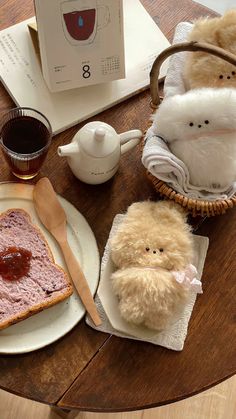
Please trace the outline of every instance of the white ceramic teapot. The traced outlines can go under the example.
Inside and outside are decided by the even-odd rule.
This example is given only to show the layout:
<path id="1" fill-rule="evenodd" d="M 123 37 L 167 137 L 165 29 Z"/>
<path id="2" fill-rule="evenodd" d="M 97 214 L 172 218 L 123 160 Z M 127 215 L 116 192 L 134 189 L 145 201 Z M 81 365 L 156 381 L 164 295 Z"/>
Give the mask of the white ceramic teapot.
<path id="1" fill-rule="evenodd" d="M 83 126 L 76 134 L 73 138 L 71 143 L 67 145 L 58 147 L 58 152 L 59 156 L 66 156 L 69 165 L 74 175 L 85 183 L 94 184 L 99 184 L 107 181 L 115 174 L 118 169 L 121 155 L 134 147 L 139 143 L 143 133 L 139 130 L 133 130 L 125 132 L 121 134 L 117 134 L 113 127 L 103 122 L 98 121 L 94 121 Z"/>

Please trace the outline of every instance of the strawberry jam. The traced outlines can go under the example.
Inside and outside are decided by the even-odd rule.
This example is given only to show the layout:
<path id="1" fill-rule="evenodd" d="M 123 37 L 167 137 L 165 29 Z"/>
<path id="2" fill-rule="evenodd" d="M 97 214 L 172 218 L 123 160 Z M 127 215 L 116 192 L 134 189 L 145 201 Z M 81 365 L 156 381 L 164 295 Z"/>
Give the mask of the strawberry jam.
<path id="1" fill-rule="evenodd" d="M 12 281 L 17 280 L 21 278 L 26 275 L 29 271 L 32 254 L 31 252 L 23 248 L 17 247 L 9 247 L 0 253 L 0 274 L 3 279 Z"/>

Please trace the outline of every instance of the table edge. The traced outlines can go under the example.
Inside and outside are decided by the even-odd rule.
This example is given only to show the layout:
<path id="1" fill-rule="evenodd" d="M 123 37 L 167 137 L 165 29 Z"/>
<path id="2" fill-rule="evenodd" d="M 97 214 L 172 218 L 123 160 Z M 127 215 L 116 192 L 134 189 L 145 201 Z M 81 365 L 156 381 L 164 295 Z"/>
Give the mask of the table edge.
<path id="1" fill-rule="evenodd" d="M 56 406 L 62 409 L 75 410 L 86 412 L 104 413 L 108 413 L 129 412 L 143 410 L 159 407 L 175 403 L 189 398 L 206 391 L 212 388 L 230 378 L 236 375 L 236 371 L 233 372 L 218 380 L 213 382 L 210 384 L 195 390 L 195 391 L 188 393 L 172 399 L 168 399 L 162 402 L 162 401 L 155 403 L 151 403 L 147 405 L 134 406 L 130 406 L 124 409 L 124 408 L 94 408 L 90 406 L 86 406 L 78 405 L 79 406 L 64 404 L 63 399 L 66 394 L 70 391 L 70 387 L 66 392 L 60 399 L 56 404 Z M 75 381 L 75 382 L 79 379 L 79 375 Z"/>

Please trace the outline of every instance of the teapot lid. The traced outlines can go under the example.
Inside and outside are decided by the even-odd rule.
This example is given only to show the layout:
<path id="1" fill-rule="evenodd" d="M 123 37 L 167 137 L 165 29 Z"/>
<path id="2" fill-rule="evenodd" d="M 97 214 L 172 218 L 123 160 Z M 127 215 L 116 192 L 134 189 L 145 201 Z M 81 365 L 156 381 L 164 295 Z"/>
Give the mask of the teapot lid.
<path id="1" fill-rule="evenodd" d="M 120 143 L 118 134 L 116 132 L 113 127 L 103 122 L 94 121 L 83 126 L 79 132 L 79 143 L 80 147 L 84 152 L 92 157 L 99 158 L 107 156 L 114 152 L 114 151 Z"/>

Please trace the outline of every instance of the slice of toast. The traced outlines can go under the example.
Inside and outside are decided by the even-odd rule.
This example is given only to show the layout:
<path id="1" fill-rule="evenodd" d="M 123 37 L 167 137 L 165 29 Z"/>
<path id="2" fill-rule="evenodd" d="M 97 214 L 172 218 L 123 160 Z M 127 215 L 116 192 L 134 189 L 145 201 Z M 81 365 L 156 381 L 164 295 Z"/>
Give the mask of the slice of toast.
<path id="1" fill-rule="evenodd" d="M 21 209 L 10 209 L 0 215 L 0 329 L 3 329 L 59 302 L 70 296 L 74 290 L 68 276 L 61 267 L 55 264 L 52 253 L 46 240 L 38 227 L 32 224 L 31 219 L 27 212 Z M 5 275 L 1 267 L 1 255 L 14 248 L 23 250 L 31 253 L 27 272 L 17 279 L 14 279 L 14 272 L 11 279 L 11 267 L 9 271 L 9 276 Z"/>

